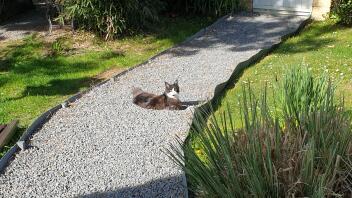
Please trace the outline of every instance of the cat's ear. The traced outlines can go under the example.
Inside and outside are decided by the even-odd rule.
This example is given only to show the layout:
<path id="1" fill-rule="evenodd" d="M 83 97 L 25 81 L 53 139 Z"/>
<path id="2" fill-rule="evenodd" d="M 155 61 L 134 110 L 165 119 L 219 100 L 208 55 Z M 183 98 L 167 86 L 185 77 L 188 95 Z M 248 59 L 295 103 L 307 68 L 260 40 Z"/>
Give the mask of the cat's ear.
<path id="1" fill-rule="evenodd" d="M 176 79 L 174 83 L 176 85 L 178 85 L 178 79 Z"/>
<path id="2" fill-rule="evenodd" d="M 167 82 L 165 80 L 165 86 L 168 90 L 169 89 L 171 85 Z"/>

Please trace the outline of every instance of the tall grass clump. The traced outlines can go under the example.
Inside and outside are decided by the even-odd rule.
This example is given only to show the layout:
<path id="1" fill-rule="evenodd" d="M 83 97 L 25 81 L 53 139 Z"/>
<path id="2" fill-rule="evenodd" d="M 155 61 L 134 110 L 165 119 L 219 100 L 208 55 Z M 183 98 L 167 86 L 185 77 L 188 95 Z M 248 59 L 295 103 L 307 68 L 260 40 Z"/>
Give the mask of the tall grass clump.
<path id="1" fill-rule="evenodd" d="M 205 115 L 197 116 L 192 129 L 192 138 L 197 138 L 201 152 L 201 156 L 193 147 L 191 141 L 178 145 L 172 145 L 171 157 L 185 170 L 191 190 L 199 197 L 352 197 L 352 145 L 351 116 L 345 111 L 343 101 L 338 102 L 334 98 L 335 89 L 328 77 L 322 77 L 315 79 L 308 70 L 300 69 L 294 69 L 288 72 L 275 93 L 274 105 L 269 106 L 266 88 L 260 96 L 256 96 L 252 91 L 250 85 L 243 86 L 243 96 L 241 100 L 241 109 L 237 112 L 225 112 L 220 116 L 210 115 L 209 120 Z M 240 116 L 242 121 L 242 127 L 234 127 L 234 115 Z"/>
<path id="2" fill-rule="evenodd" d="M 65 0 L 62 2 L 64 10 L 60 17 L 60 21 L 69 20 L 73 20 L 79 27 L 99 33 L 107 39 L 113 38 L 119 34 L 131 29 L 144 27 L 153 22 L 158 20 L 158 16 L 159 12 L 164 6 L 162 2 L 158 0 L 83 0 Z"/>
<path id="3" fill-rule="evenodd" d="M 63 11 L 57 19 L 59 22 L 72 21 L 74 26 L 77 26 L 84 29 L 95 32 L 105 37 L 106 40 L 111 39 L 119 35 L 141 29 L 147 29 L 158 21 L 161 13 L 169 12 L 188 15 L 197 14 L 201 14 L 205 16 L 220 16 L 238 11 L 244 8 L 245 6 L 244 0 L 58 0 L 58 3 L 63 7 Z"/>

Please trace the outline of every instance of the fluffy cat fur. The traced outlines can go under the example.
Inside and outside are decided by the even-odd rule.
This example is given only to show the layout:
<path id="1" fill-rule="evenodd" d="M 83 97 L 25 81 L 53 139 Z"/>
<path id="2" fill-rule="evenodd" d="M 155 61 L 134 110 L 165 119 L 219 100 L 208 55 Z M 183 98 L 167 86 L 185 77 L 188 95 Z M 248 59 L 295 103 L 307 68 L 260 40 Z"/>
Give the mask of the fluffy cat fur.
<path id="1" fill-rule="evenodd" d="M 149 109 L 160 110 L 166 109 L 173 110 L 178 110 L 182 109 L 181 101 L 180 101 L 178 96 L 179 92 L 178 80 L 177 82 L 177 80 L 172 84 L 165 82 L 165 89 L 164 93 L 160 95 L 156 95 L 151 93 L 144 92 L 142 89 L 138 88 L 134 88 L 132 92 L 133 96 L 133 103 L 141 107 Z"/>

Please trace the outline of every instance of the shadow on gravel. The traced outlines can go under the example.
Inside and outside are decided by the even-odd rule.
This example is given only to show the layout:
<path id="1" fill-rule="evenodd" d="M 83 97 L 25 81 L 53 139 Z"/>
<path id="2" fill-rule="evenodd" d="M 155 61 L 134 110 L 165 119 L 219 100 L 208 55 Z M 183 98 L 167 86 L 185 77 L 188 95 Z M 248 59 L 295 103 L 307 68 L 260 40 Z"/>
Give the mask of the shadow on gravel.
<path id="1" fill-rule="evenodd" d="M 264 48 L 270 47 L 274 38 L 282 34 L 282 31 L 292 28 L 281 20 L 275 20 L 271 22 L 256 20 L 250 16 L 238 19 L 238 21 L 235 15 L 234 18 L 229 18 L 221 21 L 214 27 L 209 27 L 205 29 L 204 36 L 200 38 L 197 38 L 174 49 L 171 49 L 168 53 L 173 56 L 178 57 L 192 56 L 197 54 L 202 49 L 210 49 L 224 46 L 229 50 L 235 52 L 242 52 Z M 321 34 L 334 31 L 333 29 L 322 26 L 320 30 L 312 33 L 312 34 L 302 40 L 292 44 L 295 45 L 305 46 L 304 48 L 300 47 L 301 51 L 295 51 L 293 47 L 292 50 L 286 50 L 285 53 L 296 53 L 324 47 L 334 40 L 322 38 L 318 39 Z M 295 16 L 288 16 L 283 20 L 288 21 L 295 21 Z M 237 20 L 235 24 L 233 20 Z"/>
<path id="2" fill-rule="evenodd" d="M 48 25 L 48 21 L 46 20 L 45 13 L 42 12 L 38 10 L 31 10 L 20 14 L 0 24 L 0 30 L 12 32 L 10 31 L 44 31 L 46 30 Z"/>
<path id="3" fill-rule="evenodd" d="M 177 176 L 171 177 L 152 181 L 150 181 L 142 185 L 127 187 L 110 191 L 100 192 L 95 192 L 90 194 L 79 196 L 81 198 L 87 198 L 110 197 L 186 197 L 183 190 L 186 190 L 186 188 L 182 186 L 182 181 L 183 179 L 181 175 Z"/>

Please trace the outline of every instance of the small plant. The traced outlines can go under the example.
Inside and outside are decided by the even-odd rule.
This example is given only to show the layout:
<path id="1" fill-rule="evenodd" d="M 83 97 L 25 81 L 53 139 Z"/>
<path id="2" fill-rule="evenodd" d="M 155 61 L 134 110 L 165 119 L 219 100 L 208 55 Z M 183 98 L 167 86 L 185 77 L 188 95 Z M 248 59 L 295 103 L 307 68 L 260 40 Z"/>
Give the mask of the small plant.
<path id="1" fill-rule="evenodd" d="M 56 40 L 51 44 L 50 55 L 54 56 L 59 55 L 63 53 L 65 49 L 63 42 L 61 39 L 57 39 L 59 40 Z"/>
<path id="2" fill-rule="evenodd" d="M 352 0 L 335 0 L 333 4 L 332 14 L 338 18 L 338 20 L 344 24 L 348 25 L 352 25 Z"/>
<path id="3" fill-rule="evenodd" d="M 237 115 L 242 117 L 242 128 L 237 128 L 233 123 L 233 113 L 225 112 L 220 116 L 210 115 L 209 121 L 202 115 L 196 116 L 196 121 L 192 128 L 191 137 L 198 139 L 201 154 L 193 148 L 191 141 L 181 144 L 172 146 L 171 156 L 185 171 L 192 191 L 198 196 L 203 197 L 340 197 L 352 197 L 352 142 L 351 117 L 345 111 L 343 102 L 337 103 L 334 99 L 335 88 L 326 76 L 315 80 L 309 70 L 293 69 L 287 73 L 282 83 L 278 86 L 280 91 L 275 93 L 278 99 L 274 108 L 268 105 L 266 90 L 259 98 L 252 93 L 250 85 L 243 86 L 243 96 L 241 102 L 241 111 Z"/>

